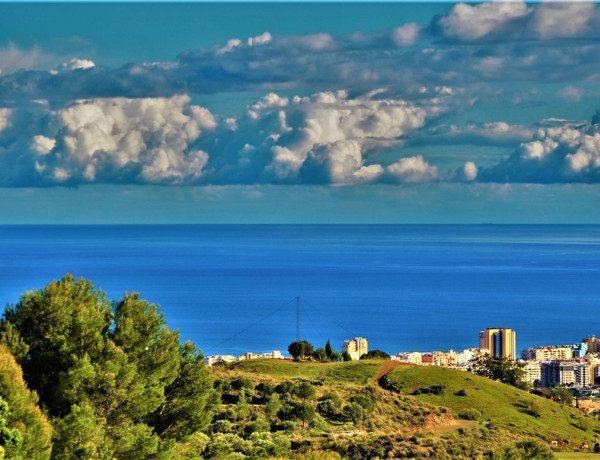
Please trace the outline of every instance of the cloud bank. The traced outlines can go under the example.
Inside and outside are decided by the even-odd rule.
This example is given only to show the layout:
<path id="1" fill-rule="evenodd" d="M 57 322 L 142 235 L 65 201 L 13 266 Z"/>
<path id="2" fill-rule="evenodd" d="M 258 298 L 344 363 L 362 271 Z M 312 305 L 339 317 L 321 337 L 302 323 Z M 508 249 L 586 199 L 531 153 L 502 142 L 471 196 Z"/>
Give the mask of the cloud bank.
<path id="1" fill-rule="evenodd" d="M 74 185 L 89 183 L 181 184 L 314 183 L 345 185 L 374 181 L 417 182 L 437 179 L 437 169 L 418 156 L 401 159 L 392 165 L 384 166 L 371 160 L 381 150 L 401 145 L 406 134 L 424 126 L 429 118 L 434 117 L 445 109 L 441 106 L 418 107 L 406 101 L 388 98 L 379 91 L 351 99 L 345 91 L 317 93 L 310 97 L 285 98 L 271 93 L 250 106 L 239 119 L 217 117 L 205 108 L 191 104 L 189 96 L 179 95 L 168 98 L 102 98 L 74 101 L 54 111 L 44 103 L 21 109 L 0 109 L 0 184 L 21 186 Z"/>
<path id="2" fill-rule="evenodd" d="M 599 182 L 600 134 L 596 116 L 593 122 L 543 121 L 535 125 L 511 124 L 503 121 L 452 123 L 443 117 L 491 98 L 502 99 L 505 85 L 556 85 L 553 91 L 565 101 L 580 102 L 593 91 L 579 85 L 595 86 L 600 79 L 600 7 L 590 2 L 529 4 L 518 2 L 459 3 L 427 24 L 405 23 L 386 30 L 337 36 L 326 32 L 285 36 L 265 32 L 256 36 L 232 39 L 209 48 L 183 51 L 170 61 L 130 63 L 110 69 L 84 56 L 70 56 L 50 70 L 41 68 L 48 60 L 39 49 L 24 51 L 11 44 L 0 50 L 0 186 L 72 186 L 91 183 L 146 184 L 316 184 L 349 185 L 368 183 L 412 184 L 433 181 L 498 182 Z M 430 162 L 425 145 L 492 146 L 506 149 L 506 155 L 492 164 L 481 164 L 465 152 L 460 165 L 445 168 Z M 238 115 L 218 116 L 192 102 L 195 95 L 256 91 L 266 95 Z M 403 153 L 408 144 L 412 154 Z"/>

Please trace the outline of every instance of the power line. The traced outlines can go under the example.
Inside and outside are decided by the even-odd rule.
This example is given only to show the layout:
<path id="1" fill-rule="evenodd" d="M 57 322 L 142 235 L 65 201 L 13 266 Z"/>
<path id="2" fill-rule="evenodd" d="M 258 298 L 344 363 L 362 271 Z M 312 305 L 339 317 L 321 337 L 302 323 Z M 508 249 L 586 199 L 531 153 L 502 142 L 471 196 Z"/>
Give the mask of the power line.
<path id="1" fill-rule="evenodd" d="M 350 334 L 355 337 L 359 336 L 358 335 L 348 329 L 344 326 L 339 323 L 331 317 L 330 316 L 325 314 L 324 312 L 313 305 L 304 298 L 303 299 L 304 303 L 309 305 L 311 307 L 316 311 L 333 323 Z"/>
<path id="2" fill-rule="evenodd" d="M 204 350 L 205 355 L 209 351 L 214 349 L 224 344 L 237 337 L 248 330 L 257 325 L 289 305 L 298 299 L 294 298 L 289 301 L 278 308 L 274 310 L 258 320 L 237 332 L 231 336 L 214 345 L 209 348 Z"/>

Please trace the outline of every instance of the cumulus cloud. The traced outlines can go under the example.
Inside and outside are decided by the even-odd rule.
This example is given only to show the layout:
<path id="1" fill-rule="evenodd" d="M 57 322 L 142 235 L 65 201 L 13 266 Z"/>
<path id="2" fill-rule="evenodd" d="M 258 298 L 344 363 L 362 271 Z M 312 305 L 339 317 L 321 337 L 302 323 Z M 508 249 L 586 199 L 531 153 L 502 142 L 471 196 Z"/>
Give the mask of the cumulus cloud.
<path id="1" fill-rule="evenodd" d="M 66 70 L 89 69 L 95 67 L 95 63 L 93 61 L 86 59 L 82 59 L 74 58 L 63 64 L 62 68 Z"/>
<path id="2" fill-rule="evenodd" d="M 463 166 L 460 171 L 459 177 L 466 181 L 472 181 L 476 179 L 478 172 L 478 168 L 474 162 L 468 160 Z"/>
<path id="3" fill-rule="evenodd" d="M 420 157 L 404 158 L 386 167 L 376 161 L 377 153 L 394 146 L 401 146 L 407 134 L 421 128 L 443 109 L 432 104 L 422 108 L 404 100 L 387 97 L 381 90 L 353 98 L 345 91 L 317 93 L 309 97 L 283 97 L 271 92 L 247 108 L 240 118 L 218 118 L 206 109 L 192 104 L 188 95 L 179 95 L 168 98 L 102 98 L 77 100 L 55 110 L 44 104 L 37 104 L 17 113 L 10 109 L 0 109 L 2 158 L 4 162 L 0 179 L 1 185 L 73 185 L 96 182 L 171 184 L 310 183 L 344 185 L 379 181 L 420 182 L 438 178 L 437 169 Z"/>
<path id="4" fill-rule="evenodd" d="M 477 180 L 496 182 L 521 182 L 544 183 L 579 182 L 600 182 L 600 125 L 593 123 L 576 123 L 563 120 L 548 120 L 545 126 L 539 128 L 531 140 L 523 143 L 508 157 L 495 166 L 482 169 Z"/>
<path id="5" fill-rule="evenodd" d="M 72 185 L 95 182 L 179 184 L 198 181 L 209 158 L 207 153 L 192 146 L 204 132 L 216 129 L 216 119 L 208 110 L 191 104 L 188 96 L 181 95 L 168 98 L 151 98 L 141 99 L 109 98 L 76 101 L 58 110 L 50 110 L 42 105 L 33 113 L 18 114 L 13 118 L 17 129 L 31 119 L 37 120 L 37 127 L 15 134 L 2 143 L 5 164 L 18 165 L 12 176 L 4 167 L 4 185 L 41 185 L 64 184 Z"/>
<path id="6" fill-rule="evenodd" d="M 438 178 L 438 170 L 436 166 L 433 166 L 423 159 L 421 155 L 411 157 L 403 158 L 392 164 L 386 167 L 386 171 L 389 176 L 390 177 L 399 182 L 406 183 L 417 183 L 435 180 Z"/>
<path id="7" fill-rule="evenodd" d="M 226 138 L 227 145 L 216 148 L 223 153 L 209 163 L 215 169 L 214 180 L 224 182 L 236 176 L 241 180 L 251 180 L 275 183 L 328 183 L 342 185 L 376 181 L 383 177 L 384 167 L 372 160 L 379 151 L 395 145 L 401 145 L 406 134 L 423 127 L 429 118 L 433 117 L 441 108 L 432 106 L 420 107 L 404 100 L 387 97 L 379 90 L 362 96 L 351 98 L 346 91 L 316 93 L 309 97 L 284 98 L 272 93 L 248 107 L 246 116 L 236 122 L 236 131 Z"/>
<path id="8" fill-rule="evenodd" d="M 486 2 L 474 5 L 463 3 L 456 4 L 448 14 L 438 19 L 435 23 L 444 37 L 461 41 L 471 42 L 504 33 L 508 29 L 517 25 L 518 20 L 530 14 L 532 9 L 527 7 L 526 2 L 516 1 L 509 1 L 505 2 Z"/>
<path id="9" fill-rule="evenodd" d="M 541 39 L 570 38 L 592 36 L 597 36 L 600 32 L 595 28 L 600 18 L 594 2 L 578 1 L 572 2 L 552 1 L 542 2 L 530 7 L 524 1 L 497 1 L 471 5 L 466 3 L 457 3 L 448 14 L 436 19 L 432 22 L 432 29 L 445 38 L 462 42 L 499 41 L 508 41 L 522 39 Z"/>

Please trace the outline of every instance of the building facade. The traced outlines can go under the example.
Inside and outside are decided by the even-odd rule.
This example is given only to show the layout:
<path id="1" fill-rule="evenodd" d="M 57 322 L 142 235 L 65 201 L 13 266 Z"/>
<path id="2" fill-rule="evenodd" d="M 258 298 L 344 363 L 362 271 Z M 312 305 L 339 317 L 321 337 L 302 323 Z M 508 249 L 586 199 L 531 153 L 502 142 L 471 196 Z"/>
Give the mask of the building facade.
<path id="1" fill-rule="evenodd" d="M 549 346 L 545 347 L 536 347 L 522 350 L 522 358 L 525 360 L 536 360 L 540 361 L 549 360 L 568 360 L 573 358 L 573 349 L 569 346 Z"/>
<path id="2" fill-rule="evenodd" d="M 541 363 L 541 378 L 542 386 L 547 387 L 555 385 L 571 385 L 576 383 L 575 367 L 575 363 L 568 361 L 563 361 L 556 360 L 552 361 Z"/>
<path id="3" fill-rule="evenodd" d="M 359 337 L 349 340 L 345 340 L 343 344 L 342 351 L 347 352 L 350 356 L 352 360 L 359 360 L 362 355 L 368 353 L 368 344 L 367 339 Z"/>
<path id="4" fill-rule="evenodd" d="M 523 368 L 524 372 L 524 376 L 523 380 L 527 383 L 531 385 L 535 385 L 536 383 L 541 384 L 541 363 L 533 361 L 528 361 Z"/>
<path id="5" fill-rule="evenodd" d="M 516 332 L 509 328 L 488 328 L 485 330 L 480 332 L 480 347 L 482 350 L 486 350 L 493 356 L 509 359 L 517 359 L 516 348 Z"/>

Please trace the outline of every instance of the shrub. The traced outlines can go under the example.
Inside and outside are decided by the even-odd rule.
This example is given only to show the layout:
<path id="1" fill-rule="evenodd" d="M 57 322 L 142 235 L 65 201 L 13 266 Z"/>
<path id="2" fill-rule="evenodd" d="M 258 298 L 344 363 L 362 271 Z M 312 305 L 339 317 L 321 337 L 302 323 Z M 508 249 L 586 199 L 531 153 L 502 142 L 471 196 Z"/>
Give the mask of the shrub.
<path id="1" fill-rule="evenodd" d="M 476 420 L 480 417 L 480 412 L 474 409 L 468 408 L 458 413 L 458 417 L 459 419 L 468 420 Z"/>

